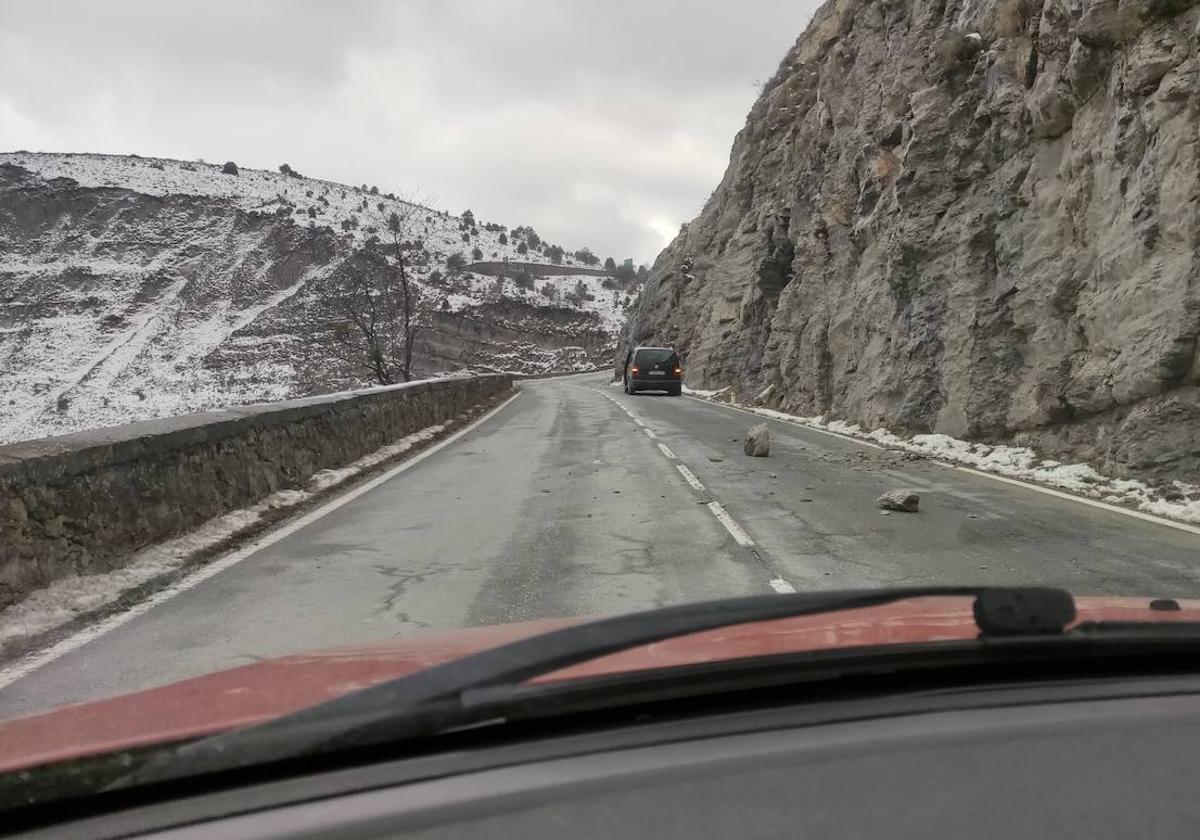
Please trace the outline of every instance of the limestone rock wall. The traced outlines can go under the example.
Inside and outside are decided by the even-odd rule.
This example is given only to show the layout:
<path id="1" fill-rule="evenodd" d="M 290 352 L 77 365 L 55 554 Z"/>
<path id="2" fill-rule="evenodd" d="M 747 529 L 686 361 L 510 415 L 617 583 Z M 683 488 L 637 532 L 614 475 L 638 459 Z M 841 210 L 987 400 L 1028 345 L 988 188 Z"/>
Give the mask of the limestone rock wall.
<path id="1" fill-rule="evenodd" d="M 674 344 L 684 354 L 688 384 L 705 388 L 733 386 L 739 398 L 800 414 L 823 414 L 873 427 L 1033 444 L 1047 457 L 1086 459 L 1117 473 L 1197 479 L 1200 467 L 1200 3 L 1183 0 L 829 0 L 794 46 L 754 106 L 734 143 L 728 171 L 703 210 L 659 257 L 627 327 L 624 343 Z"/>

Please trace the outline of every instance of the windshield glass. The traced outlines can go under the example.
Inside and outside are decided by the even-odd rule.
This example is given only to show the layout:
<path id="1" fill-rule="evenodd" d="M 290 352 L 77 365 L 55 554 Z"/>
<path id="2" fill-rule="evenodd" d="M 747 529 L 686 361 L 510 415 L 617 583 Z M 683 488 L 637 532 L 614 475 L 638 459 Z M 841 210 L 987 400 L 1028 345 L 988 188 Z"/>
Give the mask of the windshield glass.
<path id="1" fill-rule="evenodd" d="M 0 2 L 0 774 L 260 723 L 501 645 L 593 619 L 737 599 L 912 587 L 1053 587 L 1094 601 L 1089 614 L 1144 620 L 1150 600 L 1200 597 L 1200 148 L 1196 2 L 1161 3 L 1121 18 L 1009 0 L 978 4 L 582 2 L 249 4 Z M 813 615 L 766 641 L 747 628 L 603 654 L 621 666 L 571 663 L 568 673 L 615 674 L 770 653 L 977 638 L 969 598 L 876 605 L 854 618 Z"/>

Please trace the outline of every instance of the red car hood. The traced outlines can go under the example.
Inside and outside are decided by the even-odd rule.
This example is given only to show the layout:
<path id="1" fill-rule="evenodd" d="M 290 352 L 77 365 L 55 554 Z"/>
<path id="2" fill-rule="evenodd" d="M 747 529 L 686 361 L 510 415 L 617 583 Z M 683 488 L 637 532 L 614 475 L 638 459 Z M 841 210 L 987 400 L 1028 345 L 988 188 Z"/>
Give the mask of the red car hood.
<path id="1" fill-rule="evenodd" d="M 576 623 L 579 619 L 561 619 L 460 630 L 361 647 L 295 655 L 260 662 L 138 692 L 64 707 L 0 723 L 0 772 L 148 744 L 190 738 L 253 724 L 491 647 Z M 974 638 L 978 635 L 970 598 L 920 598 L 858 610 L 732 626 L 673 639 L 610 655 L 538 679 L 545 681 L 808 650 Z M 1149 610 L 1147 598 L 1076 598 L 1078 621 L 1123 620 L 1166 621 L 1200 621 L 1200 601 L 1180 601 L 1180 611 Z"/>

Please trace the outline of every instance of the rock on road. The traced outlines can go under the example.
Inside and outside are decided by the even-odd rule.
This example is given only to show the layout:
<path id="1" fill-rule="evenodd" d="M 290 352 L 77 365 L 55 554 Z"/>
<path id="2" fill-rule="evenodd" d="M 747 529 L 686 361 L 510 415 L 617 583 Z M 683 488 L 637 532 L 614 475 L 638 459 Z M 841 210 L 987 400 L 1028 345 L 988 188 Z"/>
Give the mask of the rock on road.
<path id="1" fill-rule="evenodd" d="M 0 718 L 143 688 L 270 657 L 445 629 L 552 617 L 602 615 L 682 602 L 776 591 L 949 583 L 1061 585 L 1081 594 L 1196 595 L 1200 537 L 1190 533 L 887 451 L 779 421 L 769 421 L 771 457 L 745 457 L 742 438 L 762 418 L 697 400 L 653 395 L 626 396 L 599 375 L 522 383 L 518 398 L 406 471 L 130 621 L 0 689 Z M 881 516 L 875 502 L 881 493 L 901 487 L 921 493 L 920 513 Z M 701 491 L 677 467 L 683 464 Z"/>

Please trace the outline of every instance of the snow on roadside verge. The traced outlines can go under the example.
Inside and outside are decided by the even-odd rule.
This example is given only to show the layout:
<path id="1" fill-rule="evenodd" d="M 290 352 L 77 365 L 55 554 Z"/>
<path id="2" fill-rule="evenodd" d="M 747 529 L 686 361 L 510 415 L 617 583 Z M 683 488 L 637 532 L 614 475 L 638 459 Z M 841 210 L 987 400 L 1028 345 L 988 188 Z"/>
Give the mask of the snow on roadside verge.
<path id="1" fill-rule="evenodd" d="M 1163 499 L 1162 491 L 1137 480 L 1115 478 L 1103 475 L 1086 463 L 1064 464 L 1057 461 L 1040 459 L 1031 448 L 968 442 L 942 434 L 919 434 L 906 439 L 882 428 L 867 432 L 857 425 L 838 420 L 827 421 L 821 416 L 806 417 L 722 400 L 721 403 L 766 417 L 873 442 L 885 447 L 917 453 L 930 458 L 1012 478 L 1069 491 L 1078 495 L 1125 507 L 1131 507 L 1146 513 L 1191 524 L 1200 524 L 1200 485 L 1176 481 L 1173 485 L 1178 499 Z M 684 387 L 684 393 L 710 401 L 727 390 L 705 391 Z"/>
<path id="2" fill-rule="evenodd" d="M 704 390 L 691 388 L 683 384 L 682 389 L 685 394 L 705 399 L 711 399 L 729 390 L 728 386 L 724 388 L 716 390 Z"/>
<path id="3" fill-rule="evenodd" d="M 368 469 L 395 458 L 419 444 L 433 439 L 448 428 L 448 422 L 430 426 L 383 447 L 341 468 L 320 470 L 309 477 L 304 489 L 277 491 L 251 507 L 236 510 L 210 520 L 184 535 L 145 549 L 133 555 L 124 567 L 105 573 L 61 578 L 12 605 L 0 611 L 0 646 L 40 635 L 63 625 L 81 615 L 114 603 L 124 594 L 155 579 L 178 570 L 199 553 L 233 539 L 262 524 L 268 515 L 294 508 L 323 492 L 346 482 Z"/>

